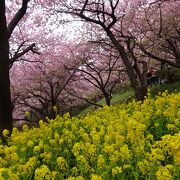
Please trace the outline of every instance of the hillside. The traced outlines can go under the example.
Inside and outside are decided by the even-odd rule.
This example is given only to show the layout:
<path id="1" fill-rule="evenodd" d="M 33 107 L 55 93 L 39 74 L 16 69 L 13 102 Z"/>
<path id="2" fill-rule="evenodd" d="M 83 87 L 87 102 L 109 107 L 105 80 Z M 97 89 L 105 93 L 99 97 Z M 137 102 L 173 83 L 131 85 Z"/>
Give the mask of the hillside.
<path id="1" fill-rule="evenodd" d="M 159 180 L 166 179 L 180 179 L 180 124 L 180 93 L 167 94 L 167 91 L 153 99 L 149 96 L 143 103 L 134 101 L 127 104 L 120 104 L 110 107 L 106 106 L 98 111 L 89 113 L 85 116 L 80 118 L 74 117 L 71 119 L 67 113 L 64 117 L 57 116 L 54 120 L 47 119 L 49 123 L 39 122 L 41 128 L 34 128 L 30 129 L 25 125 L 22 132 L 14 128 L 12 135 L 8 138 L 8 131 L 3 131 L 4 136 L 7 137 L 7 145 L 0 145 L 0 152 L 1 156 L 0 163 L 0 179 L 33 179 L 37 180 L 46 179 L 60 179 L 77 180 L 89 179 L 93 180 L 112 179 L 120 179 L 124 180 L 129 179 L 155 179 Z"/>
<path id="2" fill-rule="evenodd" d="M 112 97 L 111 103 L 112 105 L 117 104 L 126 103 L 124 102 L 132 101 L 134 97 L 134 92 L 131 87 L 126 87 L 125 89 L 119 92 L 120 91 L 116 91 L 116 92 Z M 173 82 L 175 83 L 171 83 L 156 85 L 158 84 L 149 87 L 149 88 L 151 92 L 152 97 L 153 97 L 159 93 L 161 92 L 161 93 L 167 90 L 172 93 L 173 92 L 180 92 L 180 82 Z M 81 112 L 79 112 L 80 115 L 85 114 L 90 111 L 94 109 L 97 109 L 97 106 L 93 105 L 89 105 L 89 107 L 85 107 L 84 109 L 81 109 Z M 105 100 L 103 97 L 100 101 L 96 102 L 96 103 L 101 105 L 105 105 Z"/>

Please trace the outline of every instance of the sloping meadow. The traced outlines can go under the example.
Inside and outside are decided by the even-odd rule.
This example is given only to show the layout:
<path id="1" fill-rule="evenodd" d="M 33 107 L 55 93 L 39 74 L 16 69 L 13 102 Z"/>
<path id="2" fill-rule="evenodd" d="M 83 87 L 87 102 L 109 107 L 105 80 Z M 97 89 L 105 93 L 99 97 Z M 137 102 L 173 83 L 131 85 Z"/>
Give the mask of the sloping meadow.
<path id="1" fill-rule="evenodd" d="M 8 139 L 8 145 L 0 145 L 0 179 L 10 179 L 14 180 L 22 179 L 26 180 L 31 179 L 41 180 L 42 179 L 63 179 L 74 180 L 93 179 L 91 180 L 110 179 L 154 179 L 161 180 L 180 179 L 180 93 L 169 94 L 165 92 L 153 99 L 147 97 L 143 103 L 134 101 L 128 104 L 123 104 L 110 107 L 105 107 L 95 112 L 91 112 L 85 116 L 80 118 L 73 117 L 72 120 L 67 113 L 64 117 L 57 116 L 55 120 L 48 120 L 50 123 L 39 122 L 40 128 L 30 129 L 25 125 L 20 133 L 17 129 L 13 129 L 12 137 Z M 4 130 L 4 136 L 7 136 L 8 132 Z"/>

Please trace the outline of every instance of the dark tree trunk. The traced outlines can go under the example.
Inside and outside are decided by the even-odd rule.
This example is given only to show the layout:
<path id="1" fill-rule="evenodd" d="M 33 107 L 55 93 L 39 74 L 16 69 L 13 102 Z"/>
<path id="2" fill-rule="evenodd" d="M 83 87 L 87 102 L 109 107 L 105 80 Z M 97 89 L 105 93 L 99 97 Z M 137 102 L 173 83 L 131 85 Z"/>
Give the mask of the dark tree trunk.
<path id="1" fill-rule="evenodd" d="M 88 1 L 85 1 L 81 10 L 76 10 L 78 11 L 73 14 L 80 17 L 88 22 L 90 22 L 99 25 L 104 29 L 107 34 L 107 35 L 119 53 L 119 54 L 122 59 L 124 65 L 125 65 L 128 76 L 130 80 L 131 86 L 134 89 L 136 97 L 138 100 L 142 100 L 145 98 L 143 97 L 146 91 L 142 90 L 145 88 L 142 88 L 140 80 L 137 77 L 136 73 L 134 72 L 134 68 L 123 45 L 116 37 L 111 30 L 112 27 L 116 24 L 117 20 L 115 13 L 116 6 L 118 3 L 114 6 L 112 2 L 111 6 L 111 13 L 109 13 L 105 12 L 105 8 L 104 8 L 100 14 L 102 13 L 103 16 L 106 17 L 106 15 L 112 20 L 107 27 L 106 23 L 99 18 L 95 19 L 94 16 L 90 17 L 86 16 L 84 13 L 88 8 Z M 93 12 L 94 11 L 89 11 L 94 15 L 95 12 L 99 10 L 97 9 Z M 142 96 L 139 95 L 139 93 L 142 92 L 143 92 Z M 104 4 L 102 4 L 102 7 L 105 7 Z M 96 16 L 99 17 L 99 15 Z M 104 19 L 106 19 L 105 17 Z M 140 92 L 138 91 L 140 90 Z"/>
<path id="2" fill-rule="evenodd" d="M 106 103 L 107 106 L 110 106 L 111 104 L 111 98 L 112 100 L 111 94 L 110 96 L 107 92 L 103 92 Z"/>
<path id="3" fill-rule="evenodd" d="M 135 93 L 135 97 L 138 99 L 136 100 L 140 100 L 143 101 L 145 96 L 147 95 L 147 87 L 143 86 L 136 88 Z"/>
<path id="4" fill-rule="evenodd" d="M 111 105 L 110 98 L 109 97 L 105 98 L 106 101 L 106 105 L 109 106 Z"/>
<path id="5" fill-rule="evenodd" d="M 138 100 L 142 100 L 142 101 L 144 100 L 144 96 L 147 95 L 147 88 L 146 86 L 141 84 L 143 82 L 141 82 L 137 79 L 137 75 L 134 71 L 133 65 L 131 63 L 124 48 L 119 42 L 114 35 L 110 30 L 106 30 L 107 34 L 111 41 L 113 43 L 115 47 L 118 51 L 126 68 L 127 73 L 129 77 L 131 84 L 131 86 L 135 92 L 136 99 Z M 145 80 L 144 78 L 143 80 Z M 145 83 L 144 81 L 143 83 Z"/>
<path id="6" fill-rule="evenodd" d="M 0 3 L 0 133 L 2 136 L 2 130 L 4 129 L 8 129 L 11 133 L 12 129 L 12 110 L 11 101 L 10 88 L 9 69 L 9 47 L 8 36 L 6 20 L 5 11 L 5 0 L 1 0 Z"/>
<path id="7" fill-rule="evenodd" d="M 138 66 L 137 65 L 136 63 L 135 68 L 136 73 L 137 71 L 137 76 L 139 80 L 139 86 L 135 88 L 134 87 L 135 93 L 135 97 L 136 95 L 137 100 L 139 100 L 143 101 L 145 96 L 147 96 L 148 85 L 147 82 L 147 63 L 144 61 L 141 62 L 143 66 L 142 67 L 142 73 L 140 70 Z"/>

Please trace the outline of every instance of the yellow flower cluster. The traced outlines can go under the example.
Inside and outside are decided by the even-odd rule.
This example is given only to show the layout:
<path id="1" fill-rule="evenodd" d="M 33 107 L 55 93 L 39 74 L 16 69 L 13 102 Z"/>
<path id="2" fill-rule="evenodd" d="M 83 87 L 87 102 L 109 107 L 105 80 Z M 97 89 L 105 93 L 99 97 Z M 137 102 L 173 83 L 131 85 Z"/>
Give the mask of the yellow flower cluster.
<path id="1" fill-rule="evenodd" d="M 21 132 L 16 129 L 13 129 L 11 137 L 8 136 L 9 132 L 5 129 L 3 132 L 4 137 L 7 138 L 7 145 L 0 144 L 0 180 L 9 179 L 17 180 L 22 179 L 35 179 L 39 180 L 44 179 L 51 180 L 55 179 L 80 180 L 89 179 L 93 180 L 112 179 L 154 179 L 161 180 L 180 179 L 180 93 L 169 94 L 165 92 L 153 99 L 148 97 L 142 102 L 133 101 L 128 104 L 117 105 L 110 107 L 107 106 L 95 112 L 89 112 L 86 116 L 77 118 L 77 117 L 70 118 L 68 114 L 62 117 L 58 116 L 53 120 L 47 119 L 48 123 L 44 123 L 41 119 L 39 123 L 39 128 L 32 128 L 30 130 L 26 124 Z"/>

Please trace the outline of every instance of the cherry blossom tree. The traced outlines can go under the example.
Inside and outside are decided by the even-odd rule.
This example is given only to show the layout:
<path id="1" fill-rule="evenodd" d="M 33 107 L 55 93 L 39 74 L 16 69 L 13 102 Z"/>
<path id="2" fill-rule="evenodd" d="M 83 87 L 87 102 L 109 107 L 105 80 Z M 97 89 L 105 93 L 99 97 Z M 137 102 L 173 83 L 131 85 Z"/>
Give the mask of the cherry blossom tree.
<path id="1" fill-rule="evenodd" d="M 173 17 L 173 9 L 179 9 L 178 1 L 147 1 L 143 0 L 131 1 L 108 0 L 106 1 L 102 0 L 98 1 L 91 0 L 77 1 L 51 1 L 51 2 L 47 0 L 48 4 L 53 5 L 51 9 L 55 12 L 60 13 L 70 14 L 74 17 L 83 20 L 92 26 L 92 28 L 96 27 L 95 30 L 97 33 L 103 34 L 103 38 L 107 40 L 107 37 L 117 51 L 118 51 L 122 61 L 124 64 L 131 83 L 131 85 L 135 92 L 137 99 L 143 100 L 147 92 L 147 63 L 149 58 L 157 59 L 157 60 L 169 63 L 179 68 L 178 61 L 178 57 L 179 47 L 175 41 L 174 43 L 174 38 L 177 42 L 178 32 L 177 24 L 178 20 L 174 21 L 175 22 L 173 26 L 176 25 L 173 31 L 177 31 L 175 37 L 169 36 L 169 38 L 164 38 L 168 31 L 164 31 L 165 34 L 163 35 L 163 30 L 167 29 L 169 22 L 164 20 L 169 16 L 170 18 Z M 147 17 L 146 25 L 149 25 L 149 29 L 151 28 L 155 29 L 150 33 L 147 31 L 145 36 L 135 29 L 140 27 L 141 32 L 144 28 L 143 19 L 147 14 L 142 11 L 148 11 L 148 13 L 152 13 L 155 6 L 159 8 L 152 17 Z M 152 47 L 157 46 L 157 42 L 160 49 L 160 55 L 155 52 L 157 51 L 152 51 Z M 152 36 L 148 34 L 156 34 L 155 41 L 151 42 Z M 173 4 L 172 9 L 167 7 L 170 2 Z M 160 31 L 161 39 L 156 35 Z M 162 14 L 166 14 L 166 18 L 162 18 Z M 145 40 L 148 35 L 149 42 Z M 157 17 L 157 13 L 161 15 L 158 15 L 159 19 Z M 168 9 L 167 13 L 165 9 Z M 148 48 L 150 44 L 151 48 Z M 167 51 L 169 55 L 167 57 Z M 165 45 L 163 49 L 161 48 Z M 156 42 L 153 44 L 151 43 Z"/>
<path id="2" fill-rule="evenodd" d="M 39 57 L 40 63 L 31 63 L 21 64 L 17 64 L 13 67 L 11 72 L 12 82 L 12 92 L 14 104 L 15 106 L 13 116 L 14 114 L 14 120 L 25 120 L 25 112 L 28 111 L 34 117 L 33 119 L 37 120 L 41 119 L 45 120 L 46 117 L 53 118 L 58 114 L 62 114 L 68 111 L 69 105 L 66 101 L 71 101 L 70 97 L 65 93 L 64 89 L 67 85 L 74 74 L 76 69 L 79 65 L 79 62 L 74 59 L 75 58 L 70 56 L 72 55 L 71 50 L 75 49 L 75 46 L 70 48 L 68 45 L 57 43 L 54 42 L 41 52 L 42 53 Z M 73 67 L 73 69 L 70 73 L 66 68 L 69 67 Z"/>
<path id="3" fill-rule="evenodd" d="M 135 8 L 139 7 L 140 1 L 129 1 L 131 2 L 117 0 L 115 1 L 108 0 L 108 1 L 101 0 L 99 1 L 88 0 L 83 1 L 78 1 L 74 2 L 68 1 L 62 1 L 59 7 L 59 3 L 53 1 L 55 6 L 54 8 L 56 12 L 61 13 L 67 13 L 72 15 L 92 24 L 96 24 L 99 29 L 99 31 L 104 32 L 105 36 L 109 38 L 115 49 L 118 51 L 122 61 L 123 61 L 125 67 L 131 83 L 131 85 L 135 91 L 136 98 L 142 101 L 147 92 L 147 85 L 146 80 L 141 81 L 142 78 L 138 76 L 144 77 L 144 72 L 148 71 L 145 62 L 143 62 L 143 71 L 139 70 L 139 66 L 135 66 L 137 68 L 134 68 L 133 58 L 129 57 L 129 53 L 124 43 L 127 39 L 127 35 L 120 33 L 127 27 L 122 27 L 122 22 L 121 24 L 123 18 L 127 13 L 131 13 Z M 128 36 L 128 40 L 129 39 L 133 40 L 133 38 Z"/>
<path id="4" fill-rule="evenodd" d="M 29 78 L 28 77 L 28 82 L 29 86 L 23 87 L 23 91 L 18 92 L 17 90 L 16 92 L 17 96 L 15 105 L 20 105 L 25 108 L 26 106 L 26 111 L 30 111 L 35 120 L 44 119 L 45 121 L 45 117 L 54 118 L 55 118 L 56 114 L 60 113 L 60 110 L 65 107 L 63 107 L 64 98 L 62 92 L 64 88 L 72 76 L 66 73 L 68 72 L 63 72 L 62 66 L 58 68 L 62 71 L 60 73 L 56 68 L 56 72 L 51 69 L 42 67 L 42 64 L 41 67 L 36 68 L 38 72 L 37 71 L 36 75 L 34 70 L 34 75 Z M 21 111 L 23 116 L 24 112 Z"/>
<path id="5" fill-rule="evenodd" d="M 140 33 L 141 35 L 141 41 L 138 42 L 140 48 L 145 55 L 162 63 L 166 63 L 170 65 L 175 67 L 180 68 L 180 22 L 180 16 L 179 12 L 180 6 L 180 1 L 161 1 L 163 2 L 156 3 L 146 8 L 145 8 L 140 12 L 141 16 L 139 23 L 136 27 L 139 31 L 138 33 L 140 37 Z"/>
<path id="6" fill-rule="evenodd" d="M 1 73 L 0 82 L 0 86 L 2 87 L 0 90 L 0 132 L 4 129 L 12 130 L 12 112 L 13 106 L 11 103 L 10 86 L 9 73 L 9 69 L 11 69 L 13 64 L 16 62 L 24 61 L 29 62 L 39 62 L 39 58 L 34 59 L 32 53 L 36 55 L 40 53 L 37 48 L 38 43 L 40 49 L 44 49 L 46 45 L 40 42 L 46 40 L 51 36 L 48 36 L 52 30 L 52 28 L 56 28 L 55 23 L 53 23 L 53 26 L 50 24 L 52 19 L 49 17 L 47 17 L 47 12 L 41 8 L 40 9 L 41 2 L 36 1 L 32 0 L 24 0 L 18 1 L 14 0 L 8 1 L 10 0 L 5 0 L 0 3 L 0 11 L 1 15 L 0 20 L 0 38 L 1 42 L 0 49 L 0 75 Z M 56 30 L 56 34 L 58 33 Z"/>
<path id="7" fill-rule="evenodd" d="M 7 7 L 5 3 L 8 2 L 4 0 L 2 0 L 0 4 L 0 56 L 0 106 L 0 131 L 1 133 L 3 129 L 8 129 L 11 133 L 12 127 L 12 110 L 13 108 L 11 102 L 10 84 L 9 73 L 9 67 L 11 63 L 12 63 L 21 56 L 25 54 L 27 52 L 31 50 L 33 51 L 35 44 L 32 44 L 23 51 L 20 52 L 17 50 L 13 57 L 10 58 L 10 52 L 9 41 L 13 33 L 13 32 L 26 13 L 30 0 L 22 0 L 21 4 L 19 8 L 16 12 L 13 12 L 14 15 L 9 19 L 6 18 Z"/>
<path id="8" fill-rule="evenodd" d="M 81 65 L 76 69 L 76 73 L 75 74 L 71 80 L 71 82 L 70 87 L 74 83 L 75 83 L 76 88 L 66 88 L 70 95 L 77 97 L 84 100 L 89 103 L 94 105 L 101 106 L 101 105 L 95 103 L 99 99 L 93 98 L 93 94 L 100 97 L 104 97 L 107 105 L 109 106 L 112 98 L 112 94 L 114 93 L 114 89 L 116 85 L 121 83 L 121 86 L 127 79 L 125 75 L 125 71 L 124 67 L 120 62 L 119 58 L 120 58 L 116 51 L 113 50 L 115 49 L 110 49 L 104 44 L 96 44 L 88 43 L 85 47 L 84 51 L 81 51 L 81 57 L 79 57 L 81 61 Z M 86 90 L 84 89 L 86 86 Z M 81 85 L 83 84 L 84 86 Z M 96 100 L 94 101 L 91 100 Z"/>

